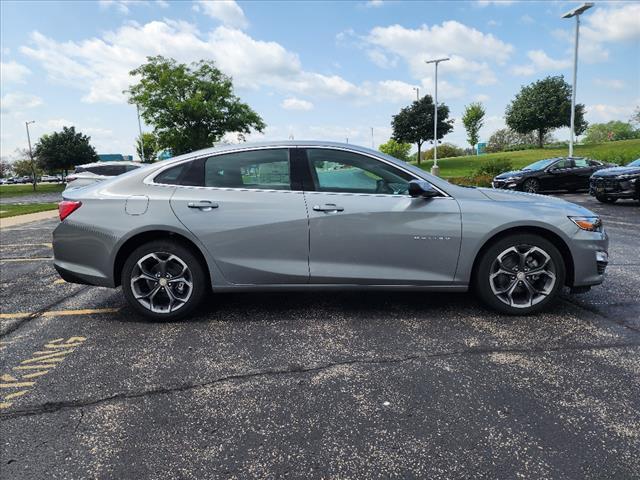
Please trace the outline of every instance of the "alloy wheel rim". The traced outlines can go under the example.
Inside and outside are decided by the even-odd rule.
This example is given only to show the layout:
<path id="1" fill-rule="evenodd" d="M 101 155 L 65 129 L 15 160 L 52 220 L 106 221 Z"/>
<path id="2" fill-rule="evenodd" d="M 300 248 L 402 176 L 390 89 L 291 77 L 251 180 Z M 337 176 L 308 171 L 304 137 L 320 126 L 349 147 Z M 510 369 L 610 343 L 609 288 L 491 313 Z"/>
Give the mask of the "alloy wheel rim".
<path id="1" fill-rule="evenodd" d="M 525 191 L 531 193 L 535 193 L 538 191 L 537 182 L 534 180 L 528 180 L 525 184 Z"/>
<path id="2" fill-rule="evenodd" d="M 553 291 L 557 280 L 555 264 L 549 254 L 539 247 L 521 244 L 506 249 L 499 254 L 492 264 L 489 275 L 489 282 L 493 293 L 500 301 L 514 308 L 528 308 L 544 300 Z"/>
<path id="3" fill-rule="evenodd" d="M 155 313 L 167 314 L 176 311 L 187 303 L 193 292 L 193 278 L 190 270 L 184 261 L 174 254 L 163 252 L 154 252 L 141 257 L 134 267 L 131 277 L 130 284 L 132 292 L 138 303 L 147 309 Z"/>

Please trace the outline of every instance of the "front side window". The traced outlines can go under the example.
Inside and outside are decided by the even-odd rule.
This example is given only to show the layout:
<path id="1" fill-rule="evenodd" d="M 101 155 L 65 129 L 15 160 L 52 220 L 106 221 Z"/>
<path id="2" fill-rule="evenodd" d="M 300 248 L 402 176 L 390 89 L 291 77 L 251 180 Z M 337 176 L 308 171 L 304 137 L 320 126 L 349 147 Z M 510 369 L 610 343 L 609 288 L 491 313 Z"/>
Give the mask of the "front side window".
<path id="1" fill-rule="evenodd" d="M 580 168 L 584 168 L 589 166 L 589 163 L 587 159 L 581 158 L 577 158 L 579 159 L 574 159 L 574 161 L 575 167 Z"/>
<path id="2" fill-rule="evenodd" d="M 411 175 L 388 164 L 370 157 L 346 151 L 325 149 L 307 149 L 307 155 L 316 191 L 328 192 L 403 195 L 407 195 L 409 181 L 413 179 Z"/>
<path id="3" fill-rule="evenodd" d="M 568 159 L 563 159 L 554 164 L 552 168 L 555 169 L 565 169 L 572 168 L 573 164 L 572 160 Z"/>
<path id="4" fill-rule="evenodd" d="M 291 190 L 290 165 L 288 149 L 264 149 L 219 155 L 206 159 L 204 168 L 205 186 L 209 187 L 226 188 L 264 189 L 271 190 Z"/>

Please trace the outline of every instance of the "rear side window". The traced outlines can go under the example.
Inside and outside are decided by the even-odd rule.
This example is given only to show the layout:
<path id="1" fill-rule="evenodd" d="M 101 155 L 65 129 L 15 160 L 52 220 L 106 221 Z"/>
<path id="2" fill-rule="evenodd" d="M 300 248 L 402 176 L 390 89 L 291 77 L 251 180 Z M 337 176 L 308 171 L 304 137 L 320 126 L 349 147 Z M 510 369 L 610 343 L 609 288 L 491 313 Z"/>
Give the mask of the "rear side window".
<path id="1" fill-rule="evenodd" d="M 589 162 L 585 159 L 574 159 L 575 167 L 580 168 L 587 167 L 589 166 Z"/>
<path id="2" fill-rule="evenodd" d="M 204 160 L 200 159 L 189 162 L 186 162 L 164 171 L 154 178 L 154 182 L 157 183 L 171 185 L 196 186 L 203 186 L 204 182 Z"/>
<path id="3" fill-rule="evenodd" d="M 291 190 L 289 151 L 285 149 L 265 149 L 219 155 L 206 159 L 204 169 L 204 181 L 206 187 L 260 189 L 277 190 Z"/>

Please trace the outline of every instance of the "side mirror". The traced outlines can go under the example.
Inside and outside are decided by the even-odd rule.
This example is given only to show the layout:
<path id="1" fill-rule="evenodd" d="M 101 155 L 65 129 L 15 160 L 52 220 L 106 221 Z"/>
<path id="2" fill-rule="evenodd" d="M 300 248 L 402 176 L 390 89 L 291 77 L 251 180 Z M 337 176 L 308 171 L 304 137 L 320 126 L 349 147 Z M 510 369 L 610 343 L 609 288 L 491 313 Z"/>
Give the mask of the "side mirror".
<path id="1" fill-rule="evenodd" d="M 429 182 L 422 180 L 410 180 L 408 191 L 410 196 L 416 198 L 416 197 L 429 198 L 440 196 L 439 192 L 433 188 Z"/>

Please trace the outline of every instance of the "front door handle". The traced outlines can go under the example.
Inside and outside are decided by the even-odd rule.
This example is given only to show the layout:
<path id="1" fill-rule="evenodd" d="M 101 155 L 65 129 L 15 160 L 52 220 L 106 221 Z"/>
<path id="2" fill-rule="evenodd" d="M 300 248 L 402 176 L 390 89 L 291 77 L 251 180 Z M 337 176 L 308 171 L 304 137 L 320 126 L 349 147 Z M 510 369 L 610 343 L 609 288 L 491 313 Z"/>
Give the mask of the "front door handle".
<path id="1" fill-rule="evenodd" d="M 313 206 L 313 210 L 315 211 L 326 212 L 340 212 L 344 211 L 344 208 L 335 204 L 326 204 L 322 206 L 318 205 Z"/>
<path id="2" fill-rule="evenodd" d="M 200 209 L 202 211 L 211 211 L 211 210 L 219 207 L 219 205 L 210 201 L 204 200 L 205 201 L 189 202 L 188 204 L 188 208 Z"/>

